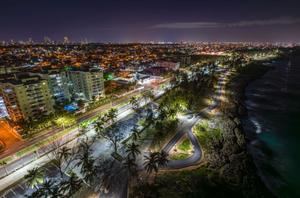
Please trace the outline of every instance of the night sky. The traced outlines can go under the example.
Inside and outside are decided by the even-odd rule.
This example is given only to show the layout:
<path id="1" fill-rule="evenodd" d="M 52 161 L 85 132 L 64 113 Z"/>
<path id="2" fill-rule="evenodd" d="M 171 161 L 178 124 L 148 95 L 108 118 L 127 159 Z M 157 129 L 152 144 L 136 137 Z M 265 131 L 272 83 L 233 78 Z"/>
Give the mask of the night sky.
<path id="1" fill-rule="evenodd" d="M 26 40 L 30 37 L 35 41 L 41 41 L 46 35 L 52 39 L 61 41 L 64 36 L 68 36 L 73 41 L 80 41 L 86 39 L 90 42 L 127 42 L 150 41 L 237 41 L 300 42 L 300 0 L 204 0 L 168 0 L 2 0 L 0 4 L 0 40 Z"/>

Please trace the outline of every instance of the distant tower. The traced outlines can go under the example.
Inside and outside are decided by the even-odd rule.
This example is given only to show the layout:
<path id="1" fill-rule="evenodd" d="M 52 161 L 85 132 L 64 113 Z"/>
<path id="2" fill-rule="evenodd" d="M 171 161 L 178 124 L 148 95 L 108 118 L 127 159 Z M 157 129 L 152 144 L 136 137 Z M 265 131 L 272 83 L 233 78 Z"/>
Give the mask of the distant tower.
<path id="1" fill-rule="evenodd" d="M 33 39 L 31 38 L 28 39 L 28 44 L 30 44 L 30 45 L 34 43 Z"/>
<path id="2" fill-rule="evenodd" d="M 68 37 L 66 35 L 63 40 L 63 44 L 70 44 L 70 41 Z"/>
<path id="3" fill-rule="evenodd" d="M 10 41 L 10 45 L 15 45 L 15 42 L 12 38 Z"/>
<path id="4" fill-rule="evenodd" d="M 51 44 L 51 39 L 49 37 L 45 36 L 44 39 L 44 44 Z"/>

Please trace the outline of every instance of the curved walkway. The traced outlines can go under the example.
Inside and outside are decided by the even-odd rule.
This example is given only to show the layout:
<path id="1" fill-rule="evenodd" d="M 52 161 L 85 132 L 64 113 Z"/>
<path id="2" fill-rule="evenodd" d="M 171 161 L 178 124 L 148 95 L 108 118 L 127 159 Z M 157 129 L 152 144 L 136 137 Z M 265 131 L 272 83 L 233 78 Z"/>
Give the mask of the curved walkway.
<path id="1" fill-rule="evenodd" d="M 193 146 L 194 150 L 194 151 L 193 155 L 185 159 L 181 160 L 170 160 L 167 165 L 166 169 L 180 169 L 184 168 L 198 164 L 202 157 L 202 151 L 201 146 L 196 136 L 193 134 L 192 129 L 195 124 L 199 122 L 198 121 L 202 119 L 203 115 L 207 114 L 211 111 L 218 107 L 220 104 L 220 98 L 224 89 L 225 83 L 225 76 L 229 75 L 227 70 L 225 73 L 221 74 L 220 78 L 219 76 L 219 81 L 217 85 L 216 95 L 213 97 L 214 99 L 211 105 L 205 108 L 197 114 L 192 116 L 189 120 L 189 116 L 185 116 L 179 120 L 181 120 L 181 121 L 180 125 L 177 130 L 177 132 L 170 141 L 166 144 L 162 150 L 167 153 L 168 153 L 168 155 L 171 150 L 182 137 L 183 135 L 187 134 L 187 135 Z M 221 71 L 219 72 L 223 72 L 225 71 Z"/>

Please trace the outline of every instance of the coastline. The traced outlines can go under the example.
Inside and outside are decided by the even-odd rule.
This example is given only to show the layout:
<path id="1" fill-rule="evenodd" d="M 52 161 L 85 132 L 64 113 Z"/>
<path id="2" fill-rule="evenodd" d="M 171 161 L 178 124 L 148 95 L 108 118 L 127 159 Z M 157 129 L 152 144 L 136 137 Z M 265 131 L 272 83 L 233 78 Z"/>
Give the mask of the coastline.
<path id="1" fill-rule="evenodd" d="M 259 177 L 258 172 L 252 157 L 247 149 L 247 140 L 245 132 L 242 125 L 242 118 L 247 117 L 247 110 L 244 103 L 246 98 L 245 95 L 245 89 L 250 83 L 260 78 L 271 69 L 274 67 L 270 66 L 263 66 L 262 62 L 258 62 L 247 65 L 240 70 L 232 72 L 232 75 L 226 87 L 226 99 L 221 102 L 221 108 L 220 106 L 221 115 L 215 117 L 209 121 L 211 125 L 221 130 L 222 136 L 218 138 L 211 138 L 208 145 L 201 144 L 204 156 L 198 169 L 186 174 L 197 174 L 201 173 L 202 180 L 206 182 L 215 184 L 220 191 L 231 197 L 262 197 L 276 197 L 267 187 L 261 178 Z M 209 192 L 216 196 L 214 192 Z M 199 184 L 203 185 L 203 181 Z M 211 133 L 213 131 L 207 131 Z"/>
<path id="2" fill-rule="evenodd" d="M 270 70 L 274 68 L 273 66 L 268 66 L 261 64 L 264 62 L 258 62 L 249 65 L 240 71 L 236 71 L 233 77 L 227 85 L 227 89 L 229 92 L 227 96 L 230 102 L 223 105 L 222 111 L 226 116 L 227 122 L 231 123 L 231 126 L 223 123 L 223 127 L 228 128 L 235 136 L 240 138 L 243 143 L 241 150 L 239 158 L 236 158 L 234 152 L 229 150 L 228 156 L 229 155 L 233 156 L 237 159 L 230 160 L 230 167 L 228 167 L 229 170 L 234 171 L 238 173 L 243 170 L 239 170 L 239 166 L 242 164 L 245 172 L 242 174 L 235 174 L 236 179 L 243 180 L 243 183 L 240 184 L 243 192 L 244 197 L 275 197 L 275 196 L 262 180 L 258 174 L 258 172 L 252 157 L 248 152 L 247 149 L 248 140 L 247 140 L 245 132 L 242 125 L 242 119 L 248 116 L 247 109 L 245 105 L 246 96 L 245 95 L 245 91 L 248 85 L 254 81 L 260 78 Z"/>
<path id="3" fill-rule="evenodd" d="M 219 139 L 211 139 L 209 144 L 204 148 L 202 144 L 203 158 L 197 167 L 181 170 L 159 173 L 152 184 L 145 184 L 140 186 L 136 186 L 133 190 L 130 197 L 140 197 L 132 195 L 136 193 L 148 197 L 193 197 L 197 196 L 212 197 L 224 197 L 224 195 L 232 197 L 276 197 L 267 188 L 257 173 L 257 170 L 253 160 L 247 150 L 247 143 L 246 136 L 243 129 L 241 119 L 248 114 L 244 104 L 245 96 L 245 90 L 248 84 L 264 75 L 271 67 L 260 64 L 252 64 L 245 67 L 244 71 L 234 72 L 226 88 L 226 93 L 227 102 L 221 100 L 221 116 L 217 116 L 212 119 L 212 124 L 216 124 L 222 132 L 222 137 Z"/>

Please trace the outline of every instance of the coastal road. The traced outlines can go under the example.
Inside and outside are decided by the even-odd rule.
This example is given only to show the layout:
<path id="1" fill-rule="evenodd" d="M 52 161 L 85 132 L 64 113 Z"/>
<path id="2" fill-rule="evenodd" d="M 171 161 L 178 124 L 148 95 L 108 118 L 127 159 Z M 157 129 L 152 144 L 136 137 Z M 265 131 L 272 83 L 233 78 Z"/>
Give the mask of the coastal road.
<path id="1" fill-rule="evenodd" d="M 41 147 L 37 150 L 35 152 L 31 152 L 27 154 L 20 157 L 16 155 L 17 152 L 29 146 L 33 145 L 50 138 L 54 135 L 63 130 L 62 128 L 56 127 L 43 133 L 42 134 L 27 141 L 20 141 L 11 146 L 0 154 L 0 159 L 10 156 L 14 159 L 7 164 L 0 167 L 0 179 L 1 179 L 13 173 L 27 165 L 31 163 L 38 158 L 51 150 L 50 146 L 54 144 L 52 139 L 48 144 Z M 102 112 L 106 111 L 115 106 L 129 101 L 131 97 L 138 95 L 142 92 L 149 90 L 147 87 L 147 89 L 143 88 L 144 89 L 138 89 L 127 94 L 117 99 L 112 103 L 106 104 L 102 106 L 90 111 L 83 115 L 78 118 L 77 123 L 79 123 L 89 119 L 97 115 Z M 67 134 L 60 138 L 54 141 L 56 142 L 60 142 L 63 144 L 75 138 L 78 133 L 77 127 L 71 130 Z M 127 108 L 128 104 L 121 106 L 120 111 Z"/>
<path id="2" fill-rule="evenodd" d="M 46 146 L 38 150 L 38 156 L 36 153 L 32 153 L 21 158 L 16 160 L 16 164 L 13 164 L 17 170 L 12 170 L 5 168 L 0 169 L 4 171 L 3 174 L 6 172 L 10 172 L 10 174 L 0 179 L 0 191 L 7 190 L 10 192 L 10 188 L 19 187 L 19 183 L 23 178 L 27 171 L 35 167 L 39 167 L 44 165 L 49 162 L 49 158 L 46 153 L 51 152 L 53 143 Z M 55 141 L 60 143 L 60 145 L 65 144 L 69 145 L 73 143 L 71 142 L 76 142 L 77 140 L 78 129 L 76 128 L 69 132 L 69 134 Z M 122 120 L 134 112 L 130 104 L 125 105 L 118 108 L 118 115 L 116 121 Z M 161 96 L 165 90 L 158 90 L 153 93 L 156 98 Z M 141 106 L 148 104 L 148 103 L 152 101 L 145 101 L 143 100 L 139 102 Z"/>
<path id="3" fill-rule="evenodd" d="M 34 137 L 29 140 L 25 141 L 21 141 L 17 142 L 13 145 L 12 145 L 2 152 L 0 154 L 0 159 L 1 159 L 14 154 L 22 149 L 39 142 L 48 138 L 63 130 L 63 129 L 59 127 L 55 127 L 42 133 L 38 136 Z M 84 114 L 77 119 L 78 123 L 87 120 L 92 117 L 102 112 L 106 111 L 115 106 L 124 102 L 129 101 L 130 97 L 138 95 L 141 92 L 146 90 L 138 90 L 133 92 L 131 92 L 127 95 L 123 95 L 123 96 L 112 103 L 110 103 L 103 105 Z M 0 177 L 1 179 L 1 174 Z"/>
<path id="4" fill-rule="evenodd" d="M 197 138 L 192 131 L 193 126 L 201 120 L 203 116 L 209 114 L 213 110 L 217 108 L 220 104 L 221 98 L 224 91 L 225 85 L 225 81 L 229 73 L 229 70 L 220 70 L 217 72 L 221 72 L 216 88 L 216 93 L 213 97 L 212 103 L 207 107 L 202 110 L 197 114 L 191 115 L 186 115 L 179 118 L 180 124 L 175 134 L 171 140 L 163 147 L 162 151 L 163 151 L 169 154 L 172 149 L 183 136 L 187 135 L 193 146 L 194 151 L 192 156 L 182 160 L 170 160 L 167 165 L 166 169 L 180 169 L 195 165 L 197 165 L 201 159 L 202 153 L 201 146 Z"/>

